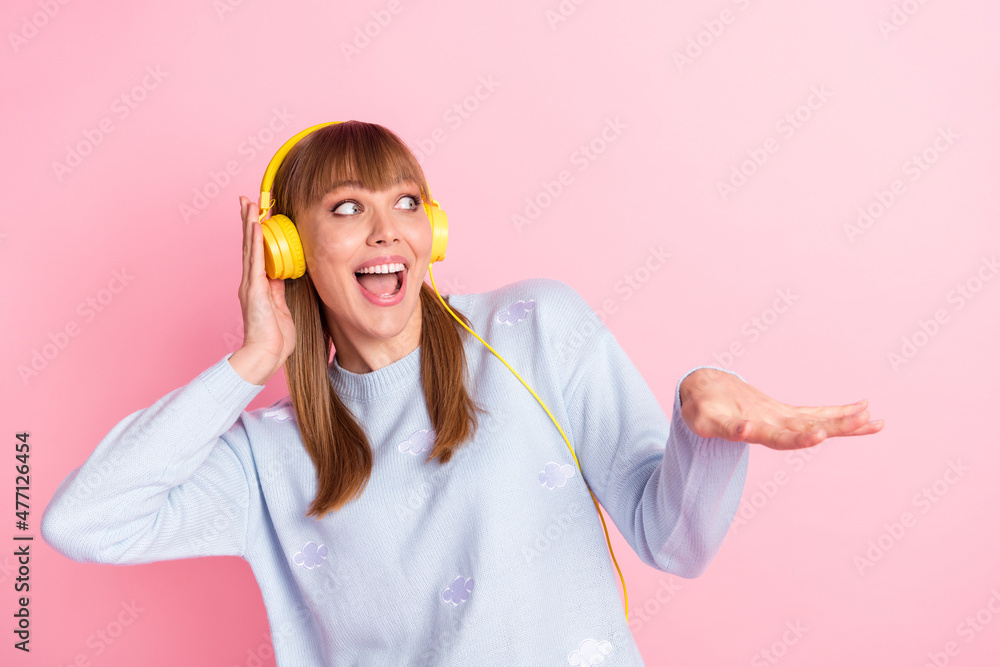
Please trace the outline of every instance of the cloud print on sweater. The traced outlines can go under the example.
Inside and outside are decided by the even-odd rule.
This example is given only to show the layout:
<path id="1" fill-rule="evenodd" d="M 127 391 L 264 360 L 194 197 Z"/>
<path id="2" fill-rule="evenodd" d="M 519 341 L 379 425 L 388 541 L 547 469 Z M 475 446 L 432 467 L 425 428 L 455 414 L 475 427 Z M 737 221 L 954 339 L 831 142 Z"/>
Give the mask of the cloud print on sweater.
<path id="1" fill-rule="evenodd" d="M 328 554 L 328 547 L 325 545 L 319 545 L 313 541 L 308 541 L 302 549 L 293 556 L 293 562 L 297 565 L 301 565 L 309 569 L 320 566 Z"/>
<path id="2" fill-rule="evenodd" d="M 526 302 L 522 300 L 517 301 L 512 304 L 504 311 L 499 312 L 496 319 L 500 322 L 511 326 L 524 319 L 534 307 L 536 301 L 532 299 Z"/>
<path id="3" fill-rule="evenodd" d="M 569 664 L 584 667 L 590 667 L 604 662 L 605 656 L 612 652 L 613 648 L 609 641 L 603 641 L 599 642 L 593 639 L 588 638 L 581 643 L 579 649 L 573 651 L 568 655 Z"/>
<path id="4" fill-rule="evenodd" d="M 575 470 L 574 466 L 567 464 L 563 465 L 555 462 L 548 462 L 543 471 L 539 473 L 539 479 L 540 483 L 550 489 L 564 486 L 567 480 L 575 474 Z"/>
<path id="5" fill-rule="evenodd" d="M 261 414 L 261 416 L 279 421 L 285 421 L 296 420 L 294 410 L 291 404 L 290 397 L 287 397 Z"/>
<path id="6" fill-rule="evenodd" d="M 457 576 L 448 587 L 442 591 L 441 596 L 444 601 L 457 605 L 466 601 L 474 586 L 474 581 L 473 577 L 465 578 L 461 576 Z"/>
<path id="7" fill-rule="evenodd" d="M 398 448 L 400 452 L 417 455 L 422 452 L 430 450 L 433 444 L 435 434 L 433 430 L 420 429 L 411 434 L 407 439 L 398 444 Z"/>

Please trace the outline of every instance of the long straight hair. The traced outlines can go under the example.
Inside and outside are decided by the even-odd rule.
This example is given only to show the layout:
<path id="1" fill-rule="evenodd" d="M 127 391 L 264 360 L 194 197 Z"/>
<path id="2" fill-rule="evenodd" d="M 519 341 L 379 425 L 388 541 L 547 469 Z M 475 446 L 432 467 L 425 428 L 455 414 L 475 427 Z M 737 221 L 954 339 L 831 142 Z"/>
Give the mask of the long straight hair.
<path id="1" fill-rule="evenodd" d="M 317 471 L 317 493 L 306 515 L 320 519 L 331 511 L 336 511 L 361 494 L 372 474 L 373 451 L 361 424 L 336 393 L 329 376 L 333 341 L 317 291 L 308 272 L 299 278 L 285 280 L 285 296 L 296 330 L 296 344 L 285 364 L 285 374 L 301 437 Z M 275 176 L 273 214 L 285 214 L 293 220 L 325 195 L 333 182 L 354 181 L 373 191 L 386 190 L 405 178 L 420 184 L 423 202 L 430 199 L 422 168 L 400 137 L 381 125 L 351 120 L 318 129 L 298 142 L 287 155 Z M 420 295 L 421 320 L 420 343 L 422 389 L 435 436 L 429 457 L 444 465 L 464 442 L 472 438 L 478 426 L 477 412 L 486 411 L 472 400 L 464 382 L 467 366 L 462 340 L 470 334 L 447 312 L 430 286 L 421 280 Z M 470 320 L 452 306 L 459 318 L 468 325 Z"/>

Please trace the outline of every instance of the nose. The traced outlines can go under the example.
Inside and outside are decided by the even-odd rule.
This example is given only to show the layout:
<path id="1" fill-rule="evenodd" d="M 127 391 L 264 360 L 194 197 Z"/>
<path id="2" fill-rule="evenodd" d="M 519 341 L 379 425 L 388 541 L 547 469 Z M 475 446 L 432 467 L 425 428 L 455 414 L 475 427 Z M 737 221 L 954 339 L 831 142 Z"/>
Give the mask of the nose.
<path id="1" fill-rule="evenodd" d="M 398 230 L 391 211 L 380 206 L 375 208 L 372 218 L 372 227 L 368 242 L 376 244 L 392 245 L 399 241 Z"/>

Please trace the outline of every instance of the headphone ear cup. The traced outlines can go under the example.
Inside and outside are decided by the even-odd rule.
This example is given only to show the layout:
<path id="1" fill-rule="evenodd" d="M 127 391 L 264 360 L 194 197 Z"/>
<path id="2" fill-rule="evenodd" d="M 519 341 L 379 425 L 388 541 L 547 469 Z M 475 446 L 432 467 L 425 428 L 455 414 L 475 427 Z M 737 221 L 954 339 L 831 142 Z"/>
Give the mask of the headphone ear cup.
<path id="1" fill-rule="evenodd" d="M 293 222 L 286 215 L 276 215 L 262 221 L 263 240 L 265 260 L 265 269 L 268 276 L 273 279 L 292 279 L 300 277 L 305 273 L 306 265 L 302 245 Z"/>
<path id="2" fill-rule="evenodd" d="M 432 263 L 444 260 L 447 246 L 448 228 L 448 220 L 447 215 L 443 209 L 441 209 L 437 201 L 432 199 L 430 203 L 425 202 L 424 206 L 431 224 L 432 236 L 432 245 L 430 262 Z"/>

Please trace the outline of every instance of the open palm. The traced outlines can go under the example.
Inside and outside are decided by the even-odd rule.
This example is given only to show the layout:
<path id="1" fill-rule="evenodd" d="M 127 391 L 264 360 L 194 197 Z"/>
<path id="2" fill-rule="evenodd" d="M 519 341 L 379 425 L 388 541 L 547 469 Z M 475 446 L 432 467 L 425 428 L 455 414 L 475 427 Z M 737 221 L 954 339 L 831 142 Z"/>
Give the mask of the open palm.
<path id="1" fill-rule="evenodd" d="M 714 369 L 700 369 L 687 376 L 681 384 L 680 393 L 682 418 L 690 430 L 700 437 L 719 437 L 727 440 L 759 444 L 775 449 L 784 450 L 812 447 L 829 437 L 865 435 L 879 432 L 885 424 L 883 420 L 871 421 L 866 399 L 849 405 L 815 407 L 795 406 L 777 401 L 730 373 Z"/>

